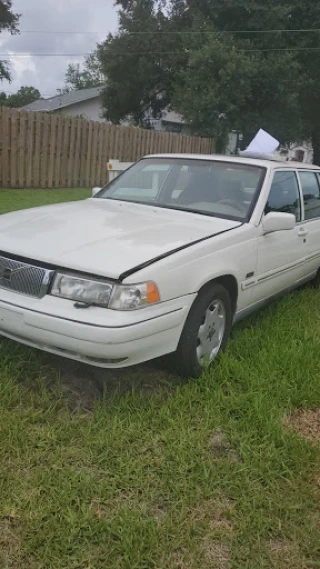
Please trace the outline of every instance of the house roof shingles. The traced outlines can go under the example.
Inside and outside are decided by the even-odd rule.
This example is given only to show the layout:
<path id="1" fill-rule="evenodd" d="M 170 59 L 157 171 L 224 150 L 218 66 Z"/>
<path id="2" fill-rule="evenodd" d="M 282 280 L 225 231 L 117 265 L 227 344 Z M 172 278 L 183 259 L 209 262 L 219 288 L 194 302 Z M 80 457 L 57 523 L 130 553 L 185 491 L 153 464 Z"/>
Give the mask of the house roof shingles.
<path id="1" fill-rule="evenodd" d="M 71 91 L 67 93 L 46 99 L 39 99 L 30 104 L 22 107 L 21 110 L 34 111 L 39 111 L 48 112 L 57 110 L 61 108 L 67 107 L 83 101 L 88 100 L 99 97 L 104 87 L 94 87 L 94 88 L 79 90 Z"/>

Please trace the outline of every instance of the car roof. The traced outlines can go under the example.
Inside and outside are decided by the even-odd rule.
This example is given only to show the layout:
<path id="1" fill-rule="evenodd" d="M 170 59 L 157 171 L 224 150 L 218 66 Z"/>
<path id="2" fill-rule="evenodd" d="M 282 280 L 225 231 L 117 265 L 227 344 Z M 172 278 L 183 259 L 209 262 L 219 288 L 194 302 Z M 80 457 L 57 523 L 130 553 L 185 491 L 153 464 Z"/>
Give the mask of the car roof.
<path id="1" fill-rule="evenodd" d="M 283 161 L 276 158 L 274 160 L 270 159 L 254 158 L 214 154 L 210 155 L 200 154 L 153 154 L 151 155 L 144 156 L 144 158 L 161 158 L 182 159 L 205 160 L 211 160 L 239 164 L 244 164 L 272 169 L 290 169 L 295 168 L 313 170 L 320 170 L 320 167 L 312 164 L 290 161 Z"/>

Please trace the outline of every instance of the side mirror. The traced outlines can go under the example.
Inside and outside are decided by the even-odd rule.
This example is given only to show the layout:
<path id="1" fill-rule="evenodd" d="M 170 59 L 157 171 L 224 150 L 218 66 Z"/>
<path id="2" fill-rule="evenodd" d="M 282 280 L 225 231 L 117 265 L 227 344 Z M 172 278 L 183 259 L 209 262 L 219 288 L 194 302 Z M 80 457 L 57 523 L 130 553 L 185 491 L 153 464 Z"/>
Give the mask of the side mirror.
<path id="1" fill-rule="evenodd" d="M 101 187 L 95 187 L 94 189 L 93 187 L 92 193 L 92 197 L 94 197 L 101 189 Z"/>
<path id="2" fill-rule="evenodd" d="M 263 217 L 262 224 L 263 233 L 266 234 L 279 231 L 290 230 L 294 229 L 296 223 L 296 219 L 293 214 L 278 212 L 270 212 Z"/>

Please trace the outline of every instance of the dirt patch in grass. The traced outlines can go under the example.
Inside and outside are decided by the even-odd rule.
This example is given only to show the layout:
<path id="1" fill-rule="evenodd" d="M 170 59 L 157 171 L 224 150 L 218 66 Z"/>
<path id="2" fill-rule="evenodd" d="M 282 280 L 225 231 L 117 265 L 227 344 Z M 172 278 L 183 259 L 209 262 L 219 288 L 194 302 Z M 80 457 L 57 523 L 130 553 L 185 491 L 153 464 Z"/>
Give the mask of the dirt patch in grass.
<path id="1" fill-rule="evenodd" d="M 287 540 L 282 540 L 278 539 L 280 540 L 270 540 L 269 547 L 271 552 L 276 555 L 281 554 L 282 554 L 286 555 L 292 551 L 293 546 L 292 542 L 291 542 Z"/>
<path id="2" fill-rule="evenodd" d="M 54 356 L 49 354 L 44 354 L 44 360 L 47 371 L 46 376 L 49 389 L 59 390 L 66 405 L 70 411 L 78 411 L 82 409 L 90 411 L 104 397 L 108 399 L 115 394 L 122 396 L 133 390 L 149 398 L 165 388 L 172 389 L 183 381 L 170 372 L 161 361 L 157 360 L 143 365 L 120 369 L 104 369 L 86 365 L 78 362 Z"/>
<path id="3" fill-rule="evenodd" d="M 285 418 L 285 425 L 291 430 L 293 430 L 300 434 L 303 437 L 313 442 L 320 442 L 320 409 L 316 408 L 317 409 L 309 409 L 299 410 L 292 412 L 289 416 Z"/>
<path id="4" fill-rule="evenodd" d="M 230 515 L 233 505 L 232 501 L 224 497 L 219 497 L 203 501 L 198 507 L 194 508 L 190 514 L 190 520 L 192 524 L 198 524 L 196 523 L 206 522 L 211 531 L 221 530 L 228 533 L 232 532 L 232 525 Z"/>
<path id="5" fill-rule="evenodd" d="M 307 566 L 299 550 L 298 546 L 289 540 L 270 540 L 269 547 L 271 554 L 272 559 L 277 563 L 277 567 L 292 569 L 307 569 Z"/>
<path id="6" fill-rule="evenodd" d="M 63 377 L 63 381 L 61 383 L 61 392 L 69 410 L 74 411 L 85 410 L 89 411 L 93 409 L 96 404 L 102 397 L 102 392 L 97 383 L 80 373 L 76 374 L 69 374 Z"/>
<path id="7" fill-rule="evenodd" d="M 2 519 L 0 522 L 0 566 L 4 568 L 11 569 L 17 569 L 21 567 L 21 559 L 20 538 L 18 537 L 18 533 L 11 519 Z"/>
<path id="8" fill-rule="evenodd" d="M 242 459 L 240 457 L 237 453 L 232 447 L 227 437 L 221 428 L 217 428 L 214 433 L 213 437 L 210 444 L 210 449 L 211 453 L 215 458 L 220 459 L 229 459 L 238 462 Z"/>
<path id="9" fill-rule="evenodd" d="M 231 556 L 230 547 L 223 543 L 216 543 L 209 540 L 204 540 L 202 547 L 206 562 L 209 564 L 210 569 L 230 569 L 231 565 Z"/>
<path id="10" fill-rule="evenodd" d="M 173 553 L 170 558 L 171 563 L 168 565 L 174 569 L 208 568 L 213 569 L 230 569 L 231 565 L 231 557 L 230 544 L 233 530 L 231 518 L 231 512 L 234 505 L 232 501 L 222 494 L 213 498 L 201 501 L 198 505 L 190 509 L 185 520 L 184 525 L 188 530 L 188 535 L 198 536 L 194 543 L 194 548 L 181 548 Z"/>
<path id="11" fill-rule="evenodd" d="M 152 505 L 149 509 L 149 513 L 155 520 L 158 524 L 161 524 L 168 512 L 169 508 L 168 504 L 165 502 L 159 502 L 161 503 L 156 503 Z"/>
<path id="12" fill-rule="evenodd" d="M 97 368 L 92 368 L 95 379 L 98 382 L 106 396 L 109 397 L 116 392 L 122 396 L 133 390 L 147 397 L 151 397 L 164 388 L 172 388 L 177 385 L 181 384 L 182 380 L 172 374 L 164 365 L 161 361 L 157 360 L 146 364 L 117 370 L 105 370 Z"/>
<path id="13" fill-rule="evenodd" d="M 191 569 L 193 561 L 190 556 L 189 552 L 183 549 L 182 549 L 173 553 L 171 560 L 173 569 Z"/>

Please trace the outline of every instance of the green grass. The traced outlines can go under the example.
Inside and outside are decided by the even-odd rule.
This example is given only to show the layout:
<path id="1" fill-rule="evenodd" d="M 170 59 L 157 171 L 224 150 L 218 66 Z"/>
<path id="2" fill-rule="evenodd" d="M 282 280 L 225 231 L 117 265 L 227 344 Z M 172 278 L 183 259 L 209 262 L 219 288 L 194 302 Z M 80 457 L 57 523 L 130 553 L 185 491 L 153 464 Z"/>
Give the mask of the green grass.
<path id="1" fill-rule="evenodd" d="M 184 381 L 142 368 L 116 374 L 106 372 L 105 394 L 89 412 L 84 409 L 69 411 L 78 381 L 84 391 L 93 389 L 93 378 L 105 376 L 84 366 L 63 365 L 60 360 L 5 340 L 0 342 L 0 569 L 225 569 L 316 568 L 320 566 L 320 487 L 316 482 L 320 467 L 320 448 L 284 428 L 283 419 L 292 409 L 320 407 L 320 321 L 318 307 L 320 291 L 307 289 L 290 295 L 242 323 L 236 328 L 227 353 L 198 381 Z M 214 430 L 222 428 L 236 454 L 217 453 L 210 448 Z M 29 203 L 48 201 L 48 195 L 36 191 Z M 7 208 L 0 193 L 1 207 Z"/>
<path id="2" fill-rule="evenodd" d="M 62 202 L 78 200 L 90 197 L 92 191 L 82 188 L 80 189 L 41 190 L 5 190 L 0 189 L 0 214 L 6 213 L 12 211 L 44 205 Z"/>

